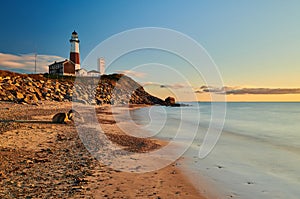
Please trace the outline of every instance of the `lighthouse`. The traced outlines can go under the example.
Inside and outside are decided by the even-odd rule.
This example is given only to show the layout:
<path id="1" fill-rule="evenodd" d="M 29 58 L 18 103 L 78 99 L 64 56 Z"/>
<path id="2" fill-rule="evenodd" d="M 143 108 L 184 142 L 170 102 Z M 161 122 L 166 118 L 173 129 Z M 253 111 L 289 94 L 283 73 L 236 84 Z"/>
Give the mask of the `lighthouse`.
<path id="1" fill-rule="evenodd" d="M 80 68 L 80 59 L 79 46 L 79 42 L 81 41 L 79 41 L 77 32 L 74 30 L 71 36 L 70 42 L 71 46 L 70 53 L 70 61 L 72 61 L 75 65 L 75 70 L 79 70 Z"/>

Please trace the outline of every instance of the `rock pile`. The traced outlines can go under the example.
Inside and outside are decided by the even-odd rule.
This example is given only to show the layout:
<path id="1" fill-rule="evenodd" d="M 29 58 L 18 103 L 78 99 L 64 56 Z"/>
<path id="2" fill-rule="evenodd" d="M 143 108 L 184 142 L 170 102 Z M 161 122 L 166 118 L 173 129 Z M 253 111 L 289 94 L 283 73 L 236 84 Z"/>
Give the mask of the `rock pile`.
<path id="1" fill-rule="evenodd" d="M 55 101 L 59 101 L 70 100 L 72 95 L 72 84 L 67 82 L 59 82 L 58 80 L 44 79 L 45 80 L 39 79 L 35 79 L 28 76 L 21 76 L 18 75 L 14 76 L 10 76 L 0 77 L 0 101 L 10 101 L 18 103 L 31 104 L 36 104 L 40 101 L 47 100 Z"/>
<path id="2" fill-rule="evenodd" d="M 127 76 L 120 74 L 104 75 L 100 78 L 86 77 L 55 79 L 47 78 L 42 75 L 26 75 L 8 72 L 6 71 L 0 71 L 0 101 L 8 101 L 25 104 L 37 104 L 42 101 L 75 101 L 90 104 L 147 104 L 154 105 L 152 104 L 167 105 L 167 102 L 153 96 L 148 93 L 136 82 Z"/>

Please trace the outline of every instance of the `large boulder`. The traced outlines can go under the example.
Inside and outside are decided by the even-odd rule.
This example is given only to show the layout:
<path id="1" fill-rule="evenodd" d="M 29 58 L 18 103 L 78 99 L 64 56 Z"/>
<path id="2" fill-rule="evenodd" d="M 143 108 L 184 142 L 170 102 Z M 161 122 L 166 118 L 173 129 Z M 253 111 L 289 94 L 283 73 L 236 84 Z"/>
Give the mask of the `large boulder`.
<path id="1" fill-rule="evenodd" d="M 176 101 L 175 103 L 175 98 L 173 97 L 167 97 L 165 100 L 165 102 L 167 106 L 171 106 L 175 105 Z"/>

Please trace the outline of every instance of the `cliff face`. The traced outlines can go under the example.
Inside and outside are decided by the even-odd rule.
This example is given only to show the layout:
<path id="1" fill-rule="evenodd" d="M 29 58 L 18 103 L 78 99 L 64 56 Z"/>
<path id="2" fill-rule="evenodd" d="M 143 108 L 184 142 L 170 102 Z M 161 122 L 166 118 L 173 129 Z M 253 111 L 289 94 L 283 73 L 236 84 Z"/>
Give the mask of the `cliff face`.
<path id="1" fill-rule="evenodd" d="M 99 78 L 85 77 L 53 79 L 44 77 L 43 75 L 27 75 L 9 72 L 0 70 L 0 101 L 8 101 L 26 104 L 37 104 L 41 101 L 47 100 L 52 101 L 76 101 L 84 103 L 93 104 L 148 104 L 152 105 L 157 104 L 162 105 L 166 105 L 165 101 L 151 95 L 144 90 L 142 86 L 127 76 L 120 74 L 104 75 Z"/>

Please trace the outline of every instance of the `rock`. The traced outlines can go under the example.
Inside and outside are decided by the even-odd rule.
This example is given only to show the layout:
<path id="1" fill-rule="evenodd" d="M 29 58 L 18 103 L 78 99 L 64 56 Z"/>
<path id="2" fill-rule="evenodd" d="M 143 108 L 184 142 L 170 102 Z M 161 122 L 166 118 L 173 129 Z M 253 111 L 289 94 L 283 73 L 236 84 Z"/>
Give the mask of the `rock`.
<path id="1" fill-rule="evenodd" d="M 175 105 L 175 98 L 173 97 L 167 97 L 165 100 L 166 105 L 169 106 Z"/>
<path id="2" fill-rule="evenodd" d="M 28 164 L 32 164 L 35 163 L 31 160 L 26 160 L 26 163 Z"/>
<path id="3" fill-rule="evenodd" d="M 56 94 L 60 93 L 62 91 L 58 88 L 56 88 L 55 91 Z"/>
<path id="4" fill-rule="evenodd" d="M 30 96 L 28 95 L 27 94 L 23 100 L 25 103 L 30 104 L 31 100 L 30 101 Z"/>
<path id="5" fill-rule="evenodd" d="M 95 99 L 92 99 L 92 101 L 91 99 L 89 103 L 92 105 L 96 105 L 97 103 Z"/>
<path id="6" fill-rule="evenodd" d="M 18 100 L 22 100 L 24 97 L 24 95 L 22 93 L 18 92 L 16 93 L 16 97 Z"/>
<path id="7" fill-rule="evenodd" d="M 38 99 L 34 93 L 31 98 L 32 101 L 30 102 L 36 104 L 38 103 Z"/>
<path id="8" fill-rule="evenodd" d="M 10 93 L 7 97 L 9 101 L 15 101 L 15 96 Z"/>
<path id="9" fill-rule="evenodd" d="M 37 90 L 36 88 L 36 95 L 39 100 L 42 100 L 43 96 L 43 95 L 38 88 Z"/>
<path id="10" fill-rule="evenodd" d="M 32 87 L 29 87 L 28 90 L 29 92 L 34 93 L 35 91 L 36 90 Z"/>
<path id="11" fill-rule="evenodd" d="M 17 87 L 15 85 L 6 83 L 6 85 L 3 85 L 5 90 L 9 91 L 16 90 L 17 90 Z"/>

